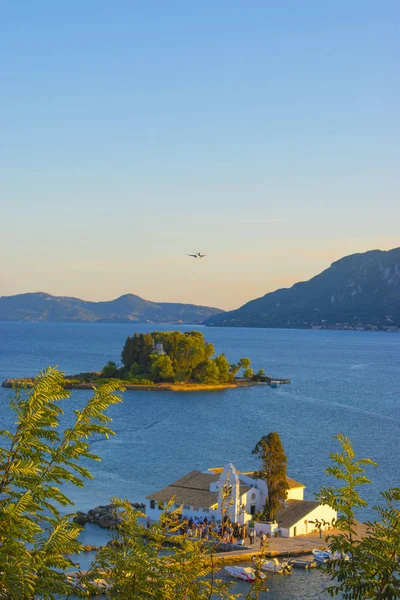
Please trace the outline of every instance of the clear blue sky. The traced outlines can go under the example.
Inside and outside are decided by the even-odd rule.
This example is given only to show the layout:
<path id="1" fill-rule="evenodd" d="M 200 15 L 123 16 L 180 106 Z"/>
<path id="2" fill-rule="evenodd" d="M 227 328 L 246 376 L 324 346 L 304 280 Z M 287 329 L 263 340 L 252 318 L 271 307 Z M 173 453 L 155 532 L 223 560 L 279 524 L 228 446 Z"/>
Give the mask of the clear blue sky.
<path id="1" fill-rule="evenodd" d="M 152 300 L 196 302 L 230 309 L 272 290 L 312 276 L 345 254 L 376 248 L 386 249 L 400 245 L 399 159 L 400 155 L 399 107 L 400 5 L 399 0 L 275 0 L 131 1 L 73 0 L 66 2 L 20 0 L 0 5 L 0 171 L 1 231 L 0 295 L 39 290 L 97 300 L 132 292 Z M 212 255 L 199 262 L 183 255 L 198 250 Z"/>

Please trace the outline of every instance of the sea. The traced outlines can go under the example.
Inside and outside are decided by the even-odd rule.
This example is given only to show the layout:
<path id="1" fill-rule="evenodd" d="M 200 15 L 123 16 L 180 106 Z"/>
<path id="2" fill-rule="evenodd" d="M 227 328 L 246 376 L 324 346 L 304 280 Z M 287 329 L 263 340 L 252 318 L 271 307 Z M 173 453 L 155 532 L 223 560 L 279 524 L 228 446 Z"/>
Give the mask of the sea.
<path id="1" fill-rule="evenodd" d="M 172 325 L 15 323 L 3 322 L 0 326 L 0 380 L 10 377 L 31 376 L 50 365 L 56 365 L 67 374 L 100 370 L 110 359 L 118 363 L 126 337 L 136 332 L 176 329 L 183 331 L 200 329 L 218 354 L 224 352 L 230 362 L 235 362 L 242 357 L 250 357 L 254 371 L 263 368 L 272 378 L 288 378 L 292 382 L 277 389 L 261 386 L 204 392 L 125 391 L 122 404 L 111 407 L 109 412 L 116 435 L 109 440 L 93 439 L 93 449 L 102 459 L 90 466 L 94 479 L 86 483 L 83 489 L 67 488 L 77 510 L 86 511 L 98 505 L 109 503 L 111 497 L 122 497 L 137 502 L 194 469 L 204 470 L 231 462 L 240 470 L 257 469 L 257 461 L 251 451 L 262 436 L 276 430 L 280 434 L 288 460 L 288 475 L 306 485 L 305 498 L 312 499 L 321 486 L 332 482 L 323 472 L 330 463 L 330 453 L 340 449 L 334 437 L 338 432 L 350 437 L 358 457 L 370 457 L 379 464 L 367 470 L 371 483 L 361 491 L 370 505 L 356 516 L 361 520 L 374 518 L 373 506 L 380 502 L 380 491 L 400 484 L 399 442 L 400 438 L 400 334 L 373 332 L 240 328 L 212 328 Z M 310 571 L 297 571 L 286 577 L 275 575 L 269 579 L 270 592 L 261 597 L 276 600 L 329 598 L 324 589 L 329 582 L 321 569 Z M 11 390 L 0 387 L 0 428 L 13 428 L 15 418 L 8 404 Z M 65 423 L 71 422 L 73 409 L 83 406 L 91 393 L 85 390 L 75 390 L 64 404 Z M 108 533 L 93 526 L 87 526 L 82 536 L 83 543 L 99 544 L 104 542 Z M 238 584 L 236 592 L 246 594 L 246 583 Z M 82 568 L 86 567 L 91 557 L 86 554 L 81 560 Z"/>

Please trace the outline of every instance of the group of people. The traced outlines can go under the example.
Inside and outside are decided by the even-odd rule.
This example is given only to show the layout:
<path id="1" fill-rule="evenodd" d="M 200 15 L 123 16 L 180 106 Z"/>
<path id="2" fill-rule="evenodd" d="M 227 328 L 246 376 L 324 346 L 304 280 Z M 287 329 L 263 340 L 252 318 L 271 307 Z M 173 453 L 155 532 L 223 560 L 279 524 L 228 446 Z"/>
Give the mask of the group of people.
<path id="1" fill-rule="evenodd" d="M 255 529 L 251 529 L 247 530 L 247 525 L 241 525 L 237 522 L 233 523 L 228 517 L 223 523 L 214 521 L 214 519 L 210 520 L 206 517 L 202 519 L 196 516 L 187 518 L 183 516 L 178 523 L 180 524 L 179 531 L 180 535 L 185 535 L 191 538 L 209 540 L 218 540 L 225 543 L 236 544 L 246 544 L 247 537 L 251 546 L 255 543 L 257 535 Z M 265 546 L 267 542 L 267 536 L 262 531 L 260 534 L 260 543 L 261 547 Z M 150 528 L 150 517 L 147 520 L 147 528 Z"/>
<path id="2" fill-rule="evenodd" d="M 237 522 L 233 523 L 230 519 L 226 519 L 223 523 L 210 520 L 206 517 L 200 519 L 196 517 L 192 518 L 192 517 L 187 518 L 183 517 L 181 523 L 180 534 L 195 538 L 204 539 L 217 539 L 223 542 L 233 544 L 244 544 L 247 537 L 247 525 L 241 525 Z"/>

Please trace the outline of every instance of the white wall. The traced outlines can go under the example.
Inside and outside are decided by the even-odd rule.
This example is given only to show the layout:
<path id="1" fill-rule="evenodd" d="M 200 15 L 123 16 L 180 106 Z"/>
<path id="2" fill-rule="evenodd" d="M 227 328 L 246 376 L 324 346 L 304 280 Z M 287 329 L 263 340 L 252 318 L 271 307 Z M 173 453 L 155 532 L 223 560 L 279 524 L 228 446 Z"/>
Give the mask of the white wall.
<path id="1" fill-rule="evenodd" d="M 262 510 L 264 506 L 267 495 L 267 487 L 264 481 L 255 479 L 247 475 L 241 473 L 239 476 L 240 481 L 245 484 L 252 487 L 257 491 L 256 510 L 258 512 Z"/>
<path id="2" fill-rule="evenodd" d="M 255 522 L 255 529 L 258 536 L 261 532 L 273 534 L 275 531 L 279 531 L 279 535 L 282 537 L 292 537 L 306 534 L 316 530 L 315 524 L 309 523 L 309 521 L 321 520 L 330 521 L 334 518 L 337 519 L 337 512 L 326 505 L 319 505 L 299 521 L 289 528 L 282 528 L 276 523 L 271 524 L 267 523 Z"/>
<path id="3" fill-rule="evenodd" d="M 332 519 L 337 518 L 337 512 L 330 507 L 326 505 L 320 505 L 309 513 L 298 522 L 291 527 L 289 531 L 289 537 L 293 537 L 295 534 L 295 527 L 296 529 L 296 536 L 306 534 L 311 532 L 316 529 L 315 525 L 308 522 L 310 521 L 319 520 L 332 521 Z"/>
<path id="4" fill-rule="evenodd" d="M 188 518 L 192 517 L 192 518 L 196 517 L 201 520 L 205 517 L 210 521 L 211 521 L 213 517 L 216 522 L 220 520 L 221 516 L 218 510 L 211 510 L 207 511 L 201 510 L 193 510 L 193 507 L 185 508 L 182 505 L 182 516 Z M 150 500 L 147 499 L 145 502 L 145 511 L 146 515 L 150 517 L 150 519 L 158 521 L 163 511 L 158 509 L 157 501 L 155 504 L 156 508 L 150 508 Z M 175 509 L 178 507 L 174 504 L 172 508 Z"/>
<path id="5" fill-rule="evenodd" d="M 262 504 L 262 496 L 260 490 L 254 487 L 249 490 L 241 495 L 241 500 L 240 498 L 241 505 L 244 505 L 244 510 L 249 513 L 252 505 L 255 505 L 257 510 L 259 505 Z M 252 498 L 253 495 L 255 495 L 255 499 Z"/>
<path id="6" fill-rule="evenodd" d="M 266 484 L 263 480 L 255 479 L 247 475 L 241 473 L 239 476 L 240 481 L 247 485 L 252 486 L 256 488 L 260 491 L 259 505 L 257 507 L 257 511 L 261 511 L 264 506 L 268 493 Z M 304 487 L 297 487 L 288 490 L 288 494 L 287 498 L 290 499 L 304 500 Z"/>
<path id="7" fill-rule="evenodd" d="M 288 490 L 288 492 L 287 499 L 304 500 L 304 488 L 302 487 L 296 487 L 298 488 L 293 488 Z"/>
<path id="8" fill-rule="evenodd" d="M 255 522 L 254 525 L 257 536 L 260 536 L 260 533 L 269 534 L 272 536 L 279 528 L 278 524 L 276 522 L 272 523 Z"/>

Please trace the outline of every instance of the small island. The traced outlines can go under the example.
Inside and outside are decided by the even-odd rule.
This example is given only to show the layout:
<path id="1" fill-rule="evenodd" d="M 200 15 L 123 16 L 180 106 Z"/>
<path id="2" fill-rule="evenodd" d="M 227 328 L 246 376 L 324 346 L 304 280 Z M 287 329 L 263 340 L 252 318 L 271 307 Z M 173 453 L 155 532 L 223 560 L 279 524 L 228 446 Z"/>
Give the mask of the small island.
<path id="1" fill-rule="evenodd" d="M 156 389 L 170 391 L 191 391 L 212 390 L 260 384 L 271 384 L 272 379 L 266 376 L 263 368 L 256 373 L 252 371 L 250 358 L 240 358 L 237 363 L 230 364 L 224 354 L 215 355 L 214 345 L 207 342 L 201 332 L 197 331 L 182 332 L 178 331 L 155 332 L 149 333 L 137 333 L 126 339 L 121 355 L 121 366 L 110 360 L 100 372 L 88 372 L 65 376 L 67 389 L 89 389 L 95 385 L 117 380 L 127 389 Z M 34 381 L 30 378 L 8 379 L 3 382 L 3 387 L 12 387 L 19 384 L 29 387 Z M 289 380 L 278 380 L 282 383 L 289 383 Z"/>

